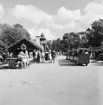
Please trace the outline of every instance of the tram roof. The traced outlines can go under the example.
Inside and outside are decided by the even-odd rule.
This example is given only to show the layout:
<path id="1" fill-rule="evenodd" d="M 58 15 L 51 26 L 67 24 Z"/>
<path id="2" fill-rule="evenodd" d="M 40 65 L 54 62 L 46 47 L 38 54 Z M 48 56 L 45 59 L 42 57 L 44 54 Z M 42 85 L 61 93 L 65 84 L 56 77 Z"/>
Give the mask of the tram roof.
<path id="1" fill-rule="evenodd" d="M 103 46 L 98 46 L 100 47 L 96 47 L 84 48 L 80 48 L 69 50 L 67 51 L 69 52 L 82 50 L 87 50 L 92 52 L 101 51 L 103 50 Z"/>
<path id="2" fill-rule="evenodd" d="M 76 49 L 68 50 L 68 52 L 76 51 L 83 50 L 91 50 L 88 48 L 78 48 Z"/>
<path id="3" fill-rule="evenodd" d="M 100 47 L 92 47 L 91 46 L 90 51 L 94 52 L 98 51 L 102 51 L 103 50 L 103 46 L 98 46 Z"/>

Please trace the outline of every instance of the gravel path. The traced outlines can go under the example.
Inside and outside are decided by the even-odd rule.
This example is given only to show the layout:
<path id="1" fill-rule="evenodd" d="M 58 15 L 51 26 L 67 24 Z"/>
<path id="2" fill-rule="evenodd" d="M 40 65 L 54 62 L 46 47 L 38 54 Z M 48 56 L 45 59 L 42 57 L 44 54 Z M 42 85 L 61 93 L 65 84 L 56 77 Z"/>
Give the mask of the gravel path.
<path id="1" fill-rule="evenodd" d="M 0 105 L 103 105 L 102 99 L 103 97 L 103 69 L 102 71 L 103 67 L 101 66 L 95 66 L 91 64 L 90 64 L 87 66 L 78 66 L 71 62 L 67 60 L 66 61 L 64 56 L 59 56 L 61 57 L 58 57 L 55 63 L 56 64 L 32 64 L 29 68 L 20 70 L 6 70 L 0 71 Z"/>

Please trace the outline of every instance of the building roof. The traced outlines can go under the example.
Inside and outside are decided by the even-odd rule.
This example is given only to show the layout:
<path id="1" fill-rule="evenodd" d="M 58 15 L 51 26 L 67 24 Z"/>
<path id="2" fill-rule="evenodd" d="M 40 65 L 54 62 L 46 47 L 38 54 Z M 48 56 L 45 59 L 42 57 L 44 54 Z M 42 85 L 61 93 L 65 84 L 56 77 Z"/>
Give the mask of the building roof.
<path id="1" fill-rule="evenodd" d="M 8 47 L 8 51 L 11 52 L 15 52 L 13 51 L 18 50 L 16 49 L 21 47 L 21 44 L 24 44 L 22 43 L 26 44 L 27 48 L 27 50 L 34 49 L 38 49 L 43 50 L 41 46 L 40 45 L 36 45 L 38 44 L 34 41 L 29 40 L 25 38 L 22 39 L 18 41 L 12 45 Z"/>

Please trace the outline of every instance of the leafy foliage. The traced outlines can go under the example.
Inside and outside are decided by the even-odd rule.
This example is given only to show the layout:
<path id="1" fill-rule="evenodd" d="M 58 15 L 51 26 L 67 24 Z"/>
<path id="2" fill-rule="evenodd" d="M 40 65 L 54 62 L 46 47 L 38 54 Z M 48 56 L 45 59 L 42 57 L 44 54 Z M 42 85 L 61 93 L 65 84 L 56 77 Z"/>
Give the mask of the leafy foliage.
<path id="1" fill-rule="evenodd" d="M 49 49 L 55 49 L 57 51 L 67 52 L 68 49 L 71 49 L 81 47 L 96 47 L 101 46 L 101 44 L 103 40 L 103 19 L 99 19 L 98 21 L 94 21 L 91 25 L 91 27 L 86 29 L 85 31 L 76 33 L 75 32 L 65 33 L 64 34 L 61 40 L 60 38 L 53 40 L 51 40 L 47 41 L 47 46 L 48 44 Z M 26 38 L 30 40 L 31 39 L 30 35 L 27 30 L 23 28 L 23 26 L 19 24 L 15 24 L 12 26 L 8 24 L 0 24 L 0 53 L 2 49 L 2 52 L 3 50 L 4 52 L 7 47 L 15 43 L 19 40 L 23 38 Z"/>
<path id="2" fill-rule="evenodd" d="M 1 47 L 4 51 L 6 49 L 11 45 L 15 43 L 19 40 L 23 38 L 26 38 L 30 40 L 30 35 L 27 31 L 27 30 L 23 28 L 23 26 L 19 24 L 14 24 L 16 25 L 11 26 L 8 24 L 0 24 L 0 49 Z"/>
<path id="3" fill-rule="evenodd" d="M 102 41 L 103 41 L 103 20 L 101 19 L 98 20 L 100 21 L 95 21 L 91 24 L 91 28 L 89 28 L 85 31 L 87 31 L 87 35 L 89 42 L 90 46 L 96 47 L 100 46 Z"/>

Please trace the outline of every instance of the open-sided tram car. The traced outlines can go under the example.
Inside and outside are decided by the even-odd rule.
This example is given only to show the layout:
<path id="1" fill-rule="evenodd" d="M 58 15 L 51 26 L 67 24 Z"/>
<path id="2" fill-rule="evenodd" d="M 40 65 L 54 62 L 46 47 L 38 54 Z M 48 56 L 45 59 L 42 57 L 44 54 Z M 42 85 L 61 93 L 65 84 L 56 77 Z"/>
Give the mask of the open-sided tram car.
<path id="1" fill-rule="evenodd" d="M 83 52 L 89 50 L 85 48 L 78 48 L 80 49 L 76 49 L 70 50 L 69 49 L 68 54 L 66 58 L 67 59 L 68 59 L 73 62 L 79 65 L 84 65 L 82 64 L 88 65 L 89 63 L 89 53 L 85 53 Z"/>
<path id="2" fill-rule="evenodd" d="M 91 59 L 100 60 L 102 60 L 103 62 L 103 46 L 99 46 L 101 47 L 91 47 L 91 49 L 90 49 L 92 54 Z"/>

